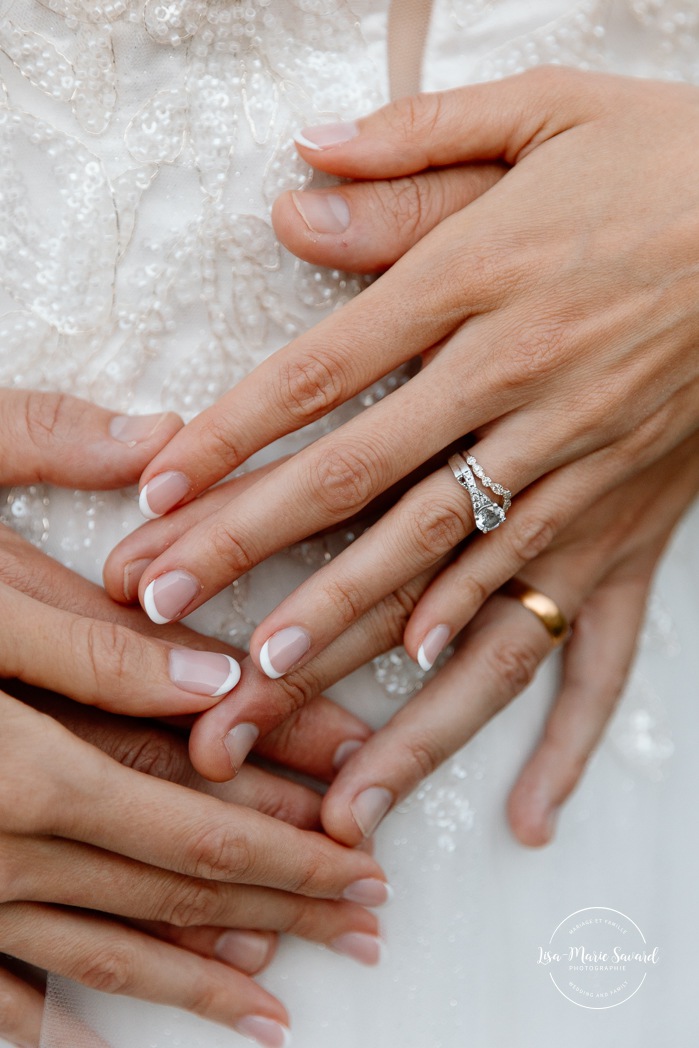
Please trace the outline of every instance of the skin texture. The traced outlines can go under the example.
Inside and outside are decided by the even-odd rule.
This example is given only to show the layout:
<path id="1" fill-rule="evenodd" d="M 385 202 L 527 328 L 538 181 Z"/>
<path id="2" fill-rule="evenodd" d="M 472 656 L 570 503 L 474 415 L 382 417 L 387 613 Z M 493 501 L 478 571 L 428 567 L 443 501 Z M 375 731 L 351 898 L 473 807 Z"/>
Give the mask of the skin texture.
<path id="1" fill-rule="evenodd" d="M 349 761 L 324 801 L 324 826 L 344 842 L 362 837 L 351 807 L 362 788 L 380 787 L 399 797 L 525 685 L 551 645 L 540 624 L 514 601 L 489 596 L 516 573 L 550 594 L 577 623 L 567 657 L 577 693 L 601 696 L 599 703 L 570 702 L 566 684 L 560 707 L 589 717 L 588 730 L 566 739 L 559 726 L 574 723 L 572 712 L 554 721 L 555 747 L 546 739 L 514 792 L 509 815 L 519 839 L 534 844 L 550 839 L 554 810 L 574 784 L 619 692 L 631 654 L 652 566 L 695 486 L 684 452 L 697 429 L 699 396 L 697 376 L 699 197 L 695 175 L 696 144 L 686 136 L 699 111 L 697 88 L 544 68 L 500 83 L 400 101 L 358 122 L 356 134 L 344 143 L 316 151 L 300 145 L 302 156 L 322 171 L 359 180 L 319 193 L 340 195 L 351 218 L 347 230 L 325 234 L 309 228 L 304 194 L 285 195 L 274 208 L 276 232 L 295 253 L 316 263 L 387 272 L 357 299 L 273 356 L 169 443 L 143 473 L 142 486 L 169 468 L 184 473 L 193 497 L 271 440 L 318 417 L 395 366 L 421 353 L 423 369 L 399 390 L 340 429 L 246 483 L 212 491 L 125 539 L 108 561 L 104 581 L 115 599 L 124 600 L 123 575 L 128 564 L 141 563 L 139 593 L 169 569 L 187 569 L 201 584 L 187 611 L 279 547 L 358 513 L 432 454 L 446 455 L 468 441 L 492 477 L 507 484 L 517 495 L 506 526 L 461 545 L 474 527 L 469 502 L 446 466 L 411 481 L 373 527 L 281 604 L 256 630 L 250 656 L 258 667 L 264 642 L 282 628 L 300 625 L 312 639 L 308 650 L 286 676 L 286 694 L 273 681 L 262 702 L 246 689 L 201 718 L 192 739 L 194 758 L 203 774 L 220 774 L 208 723 L 225 714 L 270 730 L 327 680 L 323 659 L 333 654 L 349 668 L 368 655 L 362 624 L 392 601 L 402 604 L 406 648 L 414 658 L 430 629 L 446 623 L 451 637 L 468 627 L 460 654 L 403 712 Z M 457 721 L 453 696 L 467 677 L 477 693 L 472 719 Z M 431 699 L 447 712 L 438 729 L 417 711 Z M 594 659 L 599 676 L 581 683 L 583 659 Z M 417 604 L 410 589 L 415 578 L 431 584 Z M 658 497 L 654 523 L 639 512 Z M 641 515 L 627 520 L 629 504 Z"/>
<path id="2" fill-rule="evenodd" d="M 20 1044 L 37 1045 L 43 994 L 27 977 L 22 962 L 62 974 L 93 987 L 177 1005 L 232 1027 L 252 1013 L 287 1025 L 285 1008 L 249 978 L 269 962 L 279 930 L 328 944 L 349 931 L 378 936 L 377 918 L 355 902 L 340 901 L 346 888 L 358 880 L 384 877 L 369 854 L 340 847 L 319 832 L 320 798 L 313 791 L 251 766 L 227 786 L 215 787 L 198 777 L 187 755 L 186 737 L 145 718 L 191 714 L 216 700 L 183 693 L 168 680 L 163 655 L 178 646 L 240 654 L 180 626 L 158 631 L 141 611 L 116 605 L 97 587 L 81 579 L 3 527 L 0 531 L 0 600 L 5 628 L 0 645 L 0 675 L 8 684 L 0 693 L 2 784 L 0 791 L 0 950 L 20 963 L 0 970 L 0 1035 Z M 134 480 L 148 455 L 181 424 L 171 415 L 156 422 L 155 437 L 128 443 L 111 438 L 112 414 L 75 399 L 19 392 L 0 392 L 0 482 L 33 483 L 43 480 L 72 487 L 122 486 Z M 301 732 L 317 756 L 309 761 L 311 774 L 326 775 L 336 746 L 348 736 L 367 736 L 365 726 L 321 699 Z M 230 928 L 251 931 L 226 958 L 219 955 L 219 937 Z M 268 740 L 269 755 L 283 761 L 287 740 Z"/>

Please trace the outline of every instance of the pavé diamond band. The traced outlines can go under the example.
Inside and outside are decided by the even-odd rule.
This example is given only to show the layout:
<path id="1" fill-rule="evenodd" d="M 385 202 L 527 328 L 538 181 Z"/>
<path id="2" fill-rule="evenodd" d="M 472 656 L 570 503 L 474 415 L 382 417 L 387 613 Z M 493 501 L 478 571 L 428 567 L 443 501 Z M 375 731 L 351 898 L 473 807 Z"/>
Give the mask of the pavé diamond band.
<path id="1" fill-rule="evenodd" d="M 465 457 L 458 453 L 451 456 L 448 461 L 456 479 L 467 491 L 471 499 L 476 527 L 482 532 L 486 533 L 495 529 L 506 520 L 506 514 L 511 505 L 512 499 L 511 492 L 500 484 L 493 482 L 473 456 Z M 476 475 L 484 486 L 503 499 L 502 507 L 476 484 Z"/>

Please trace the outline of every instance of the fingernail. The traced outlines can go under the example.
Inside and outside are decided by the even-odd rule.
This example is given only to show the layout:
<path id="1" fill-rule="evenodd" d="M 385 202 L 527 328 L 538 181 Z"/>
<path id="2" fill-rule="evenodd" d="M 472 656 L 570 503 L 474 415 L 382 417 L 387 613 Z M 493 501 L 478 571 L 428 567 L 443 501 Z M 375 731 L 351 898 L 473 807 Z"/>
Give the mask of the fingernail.
<path id="1" fill-rule="evenodd" d="M 259 729 L 253 723 L 241 723 L 229 731 L 223 738 L 223 743 L 228 753 L 232 768 L 237 773 L 259 737 Z"/>
<path id="2" fill-rule="evenodd" d="M 231 657 L 225 654 L 200 651 L 188 649 L 172 649 L 169 654 L 169 672 L 171 680 L 181 689 L 197 694 L 218 697 L 225 695 L 235 687 L 240 680 L 241 672 L 239 663 Z"/>
<path id="3" fill-rule="evenodd" d="M 130 601 L 136 599 L 138 591 L 138 587 L 141 577 L 152 562 L 152 559 L 146 558 L 142 558 L 128 563 L 124 569 L 123 578 L 123 589 L 125 600 Z"/>
<path id="4" fill-rule="evenodd" d="M 393 894 L 392 888 L 384 882 L 375 878 L 364 878 L 354 882 L 345 889 L 342 896 L 345 900 L 355 902 L 368 907 L 375 907 L 383 905 L 391 901 Z"/>
<path id="5" fill-rule="evenodd" d="M 236 1031 L 250 1040 L 266 1048 L 288 1048 L 291 1044 L 291 1035 L 289 1029 L 276 1021 L 256 1015 L 249 1015 L 239 1020 L 235 1027 Z"/>
<path id="6" fill-rule="evenodd" d="M 191 490 L 190 482 L 182 473 L 175 471 L 168 471 L 155 477 L 146 484 L 139 494 L 139 508 L 144 517 L 148 519 L 156 519 L 164 514 L 182 500 Z"/>
<path id="7" fill-rule="evenodd" d="M 379 787 L 371 787 L 356 796 L 350 807 L 351 811 L 356 823 L 363 835 L 367 837 L 372 834 L 393 803 L 393 795 L 389 790 Z"/>
<path id="8" fill-rule="evenodd" d="M 266 675 L 273 680 L 282 676 L 292 668 L 303 656 L 309 649 L 311 645 L 311 638 L 307 631 L 301 627 L 291 626 L 276 633 L 266 641 L 260 652 L 259 659 L 261 667 Z"/>
<path id="9" fill-rule="evenodd" d="M 186 572 L 178 570 L 165 573 L 151 582 L 146 589 L 143 598 L 143 607 L 152 621 L 157 624 L 166 624 L 177 618 L 199 593 L 202 587 L 198 580 Z"/>
<path id="10" fill-rule="evenodd" d="M 315 151 L 320 151 L 335 146 L 343 144 L 360 134 L 356 124 L 352 122 L 340 122 L 304 128 L 295 136 L 295 141 L 299 144 Z"/>
<path id="11" fill-rule="evenodd" d="M 155 431 L 166 416 L 164 413 L 139 416 L 116 416 L 110 420 L 109 427 L 110 435 L 116 440 L 132 447 L 139 443 L 147 440 Z"/>
<path id="12" fill-rule="evenodd" d="M 331 942 L 330 947 L 333 951 L 346 955 L 365 965 L 376 965 L 381 961 L 384 954 L 384 945 L 379 938 L 368 934 L 352 932 L 341 936 Z"/>
<path id="13" fill-rule="evenodd" d="M 418 650 L 417 659 L 419 666 L 425 671 L 430 670 L 441 651 L 446 647 L 451 631 L 448 625 L 441 624 L 435 627 L 428 632 Z"/>
<path id="14" fill-rule="evenodd" d="M 338 746 L 333 757 L 332 764 L 335 770 L 339 771 L 343 766 L 356 751 L 362 747 L 363 741 L 351 739 L 345 741 Z"/>
<path id="15" fill-rule="evenodd" d="M 326 234 L 336 234 L 346 231 L 350 223 L 350 210 L 344 198 L 338 194 L 310 191 L 301 194 L 296 192 L 292 194 L 293 201 L 298 212 L 311 232 Z"/>
<path id="16" fill-rule="evenodd" d="M 259 971 L 264 965 L 269 954 L 270 942 L 268 938 L 252 931 L 235 930 L 223 933 L 216 942 L 214 950 L 215 954 L 219 959 L 237 969 L 253 974 Z"/>

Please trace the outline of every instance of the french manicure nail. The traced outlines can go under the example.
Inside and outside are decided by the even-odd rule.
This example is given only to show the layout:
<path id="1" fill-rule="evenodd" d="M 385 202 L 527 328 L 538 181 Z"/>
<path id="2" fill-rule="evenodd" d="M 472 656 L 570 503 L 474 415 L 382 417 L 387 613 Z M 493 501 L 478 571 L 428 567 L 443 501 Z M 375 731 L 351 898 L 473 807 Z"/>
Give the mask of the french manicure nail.
<path id="1" fill-rule="evenodd" d="M 198 594 L 202 587 L 198 580 L 186 572 L 178 570 L 165 573 L 151 582 L 146 589 L 143 598 L 143 605 L 144 609 L 152 621 L 157 624 L 166 624 L 177 618 Z"/>
<path id="2" fill-rule="evenodd" d="M 237 773 L 259 736 L 259 729 L 253 723 L 241 723 L 229 731 L 223 738 L 223 743 L 227 751 L 233 770 Z"/>
<path id="3" fill-rule="evenodd" d="M 446 646 L 452 631 L 448 625 L 441 624 L 433 628 L 428 632 L 418 650 L 417 659 L 419 666 L 425 671 L 430 670 L 440 653 Z"/>
<path id="4" fill-rule="evenodd" d="M 340 770 L 353 754 L 363 746 L 363 741 L 354 739 L 349 739 L 341 743 L 335 751 L 332 762 L 333 768 L 338 771 Z"/>
<path id="5" fill-rule="evenodd" d="M 282 676 L 292 668 L 303 656 L 309 649 L 311 645 L 311 638 L 307 631 L 300 627 L 292 626 L 279 631 L 267 640 L 260 651 L 259 659 L 261 667 L 266 675 L 273 680 Z"/>
<path id="6" fill-rule="evenodd" d="M 197 694 L 218 697 L 225 695 L 235 687 L 240 680 L 241 672 L 239 663 L 227 654 L 175 648 L 169 652 L 169 672 L 171 680 L 181 689 Z"/>
<path id="7" fill-rule="evenodd" d="M 394 798 L 390 791 L 381 787 L 370 787 L 357 795 L 351 804 L 350 809 L 357 825 L 364 837 L 370 837 L 393 803 Z"/>
<path id="8" fill-rule="evenodd" d="M 235 1027 L 236 1031 L 250 1040 L 266 1048 L 288 1048 L 291 1044 L 291 1035 L 288 1028 L 274 1020 L 255 1015 L 248 1015 L 239 1020 Z"/>
<path id="9" fill-rule="evenodd" d="M 318 151 L 343 144 L 360 134 L 356 124 L 352 122 L 340 122 L 304 128 L 295 136 L 295 140 L 298 144 L 314 151 Z"/>
<path id="10" fill-rule="evenodd" d="M 111 419 L 108 427 L 111 437 L 120 442 L 132 447 L 139 443 L 147 440 L 155 431 L 166 416 L 166 413 L 138 416 L 132 416 L 126 415 L 116 416 Z"/>
<path id="11" fill-rule="evenodd" d="M 389 902 L 393 897 L 393 892 L 390 885 L 376 878 L 363 878 L 352 883 L 343 891 L 343 898 L 348 901 L 355 902 L 367 907 L 377 907 Z"/>
<path id="12" fill-rule="evenodd" d="M 139 497 L 139 507 L 143 516 L 150 520 L 157 519 L 179 503 L 191 490 L 190 482 L 182 473 L 175 471 L 168 471 L 155 477 L 147 483 L 141 491 Z"/>
<path id="13" fill-rule="evenodd" d="M 347 230 L 349 226 L 351 217 L 348 205 L 343 197 L 335 193 L 309 191 L 303 193 L 293 192 L 292 198 L 298 212 L 310 231 L 315 233 L 326 234 L 338 234 Z"/>
<path id="14" fill-rule="evenodd" d="M 365 933 L 349 932 L 330 942 L 330 948 L 334 951 L 346 955 L 363 964 L 372 966 L 377 964 L 381 961 L 384 954 L 384 945 L 379 938 Z"/>
<path id="15" fill-rule="evenodd" d="M 241 930 L 225 931 L 216 941 L 214 952 L 219 959 L 237 969 L 253 974 L 262 968 L 269 954 L 270 946 L 268 938 L 252 931 Z"/>

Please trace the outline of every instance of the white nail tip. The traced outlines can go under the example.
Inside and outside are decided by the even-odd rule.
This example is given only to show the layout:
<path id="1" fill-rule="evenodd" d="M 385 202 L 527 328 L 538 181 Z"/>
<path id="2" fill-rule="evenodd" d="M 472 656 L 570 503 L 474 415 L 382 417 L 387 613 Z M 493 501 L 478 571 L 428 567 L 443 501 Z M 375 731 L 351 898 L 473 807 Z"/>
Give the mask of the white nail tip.
<path id="1" fill-rule="evenodd" d="M 168 623 L 172 620 L 163 616 L 158 612 L 154 597 L 154 592 L 155 580 L 148 585 L 145 591 L 143 599 L 143 607 L 152 622 L 159 625 L 163 625 Z"/>
<path id="2" fill-rule="evenodd" d="M 430 662 L 427 658 L 424 649 L 424 644 L 421 644 L 417 653 L 417 661 L 421 669 L 426 672 L 432 668 L 434 662 Z"/>
<path id="3" fill-rule="evenodd" d="M 299 133 L 294 136 L 294 141 L 298 144 L 310 150 L 317 151 L 322 151 L 321 147 L 315 143 L 311 141 L 301 134 Z"/>
<path id="4" fill-rule="evenodd" d="M 230 671 L 226 679 L 220 687 L 212 695 L 212 697 L 221 697 L 231 690 L 239 683 L 241 676 L 241 669 L 239 663 L 230 656 L 223 656 L 228 660 Z"/>
<path id="5" fill-rule="evenodd" d="M 145 485 L 139 496 L 139 508 L 142 515 L 149 520 L 155 520 L 163 515 L 153 511 L 149 505 L 147 493 L 148 489 L 148 485 Z"/>
<path id="6" fill-rule="evenodd" d="M 283 676 L 283 673 L 277 671 L 274 667 L 269 656 L 269 639 L 263 646 L 260 652 L 259 657 L 261 668 L 268 678 L 273 679 L 278 679 Z"/>

